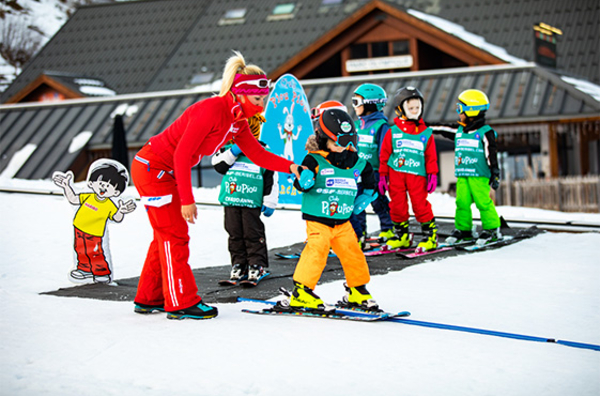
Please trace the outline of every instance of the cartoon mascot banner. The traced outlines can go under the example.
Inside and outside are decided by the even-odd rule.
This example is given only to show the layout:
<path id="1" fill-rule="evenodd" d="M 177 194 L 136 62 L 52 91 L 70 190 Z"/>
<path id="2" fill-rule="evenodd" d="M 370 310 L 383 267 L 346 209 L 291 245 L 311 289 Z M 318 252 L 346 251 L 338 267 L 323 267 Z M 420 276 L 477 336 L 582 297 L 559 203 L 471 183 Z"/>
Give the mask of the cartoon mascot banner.
<path id="1" fill-rule="evenodd" d="M 53 180 L 55 184 L 62 188 L 64 195 L 69 203 L 77 207 L 73 221 L 74 231 L 74 258 L 75 266 L 69 273 L 69 280 L 75 283 L 110 283 L 113 278 L 113 270 L 111 257 L 109 249 L 107 224 L 109 220 L 118 223 L 122 221 L 125 215 L 135 210 L 136 205 L 132 199 L 124 202 L 120 198 L 117 202 L 112 201 L 123 193 L 129 181 L 129 175 L 126 168 L 120 162 L 103 158 L 92 163 L 88 172 L 86 185 L 91 191 L 76 193 L 73 188 L 73 174 L 71 170 L 66 173 L 56 171 L 53 175 Z"/>
<path id="2" fill-rule="evenodd" d="M 312 122 L 310 115 L 310 107 L 305 93 L 300 83 L 293 75 L 285 74 L 277 80 L 267 102 L 265 115 L 266 121 L 262 126 L 261 138 L 270 148 L 273 153 L 280 155 L 291 161 L 302 161 L 306 154 L 305 144 L 309 136 L 313 134 Z M 279 203 L 301 204 L 301 197 L 299 193 L 293 186 L 294 179 L 289 174 L 279 173 L 279 180 L 280 189 L 279 194 Z"/>

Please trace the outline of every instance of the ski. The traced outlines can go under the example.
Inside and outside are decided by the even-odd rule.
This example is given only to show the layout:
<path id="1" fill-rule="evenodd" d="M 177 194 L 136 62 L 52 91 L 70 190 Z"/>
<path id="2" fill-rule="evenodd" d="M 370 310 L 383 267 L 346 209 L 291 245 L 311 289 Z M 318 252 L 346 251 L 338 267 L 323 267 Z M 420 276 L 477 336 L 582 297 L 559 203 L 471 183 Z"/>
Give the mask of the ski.
<path id="1" fill-rule="evenodd" d="M 275 256 L 281 259 L 297 259 L 300 257 L 301 253 L 297 252 L 299 253 L 283 254 L 285 253 L 275 253 Z"/>
<path id="2" fill-rule="evenodd" d="M 255 281 L 252 281 L 248 279 L 243 280 L 239 282 L 240 286 L 247 288 L 256 287 L 260 282 L 262 280 L 271 274 L 268 272 L 266 272 Z"/>
<path id="3" fill-rule="evenodd" d="M 470 252 L 482 250 L 492 247 L 498 247 L 507 245 L 515 242 L 523 238 L 516 238 L 510 235 L 505 235 L 502 239 L 484 244 L 483 245 L 473 244 L 466 246 L 457 246 L 456 249 Z"/>
<path id="4" fill-rule="evenodd" d="M 438 248 L 431 250 L 422 252 L 418 252 L 414 251 L 411 253 L 403 253 L 401 252 L 395 254 L 399 257 L 401 257 L 407 259 L 411 259 L 415 258 L 420 257 L 437 254 L 443 252 L 449 251 L 453 249 L 453 248 L 448 246 L 446 247 Z"/>
<path id="5" fill-rule="evenodd" d="M 221 286 L 237 286 L 240 282 L 245 280 L 246 278 L 247 280 L 247 275 L 244 275 L 241 279 L 237 280 L 225 279 L 217 281 L 219 282 L 217 283 Z"/>
<path id="6" fill-rule="evenodd" d="M 385 314 L 389 318 L 407 317 L 412 314 L 408 311 L 402 311 L 395 313 L 387 312 L 380 310 L 377 311 L 367 310 L 360 307 L 348 306 L 340 305 L 339 302 L 336 306 L 336 311 L 343 311 L 341 312 L 350 311 L 360 313 L 368 315 L 380 315 Z"/>
<path id="7" fill-rule="evenodd" d="M 261 310 L 254 310 L 242 309 L 242 312 L 246 313 L 262 315 L 281 316 L 288 316 L 305 317 L 352 321 L 365 322 L 374 322 L 388 319 L 388 315 L 357 315 L 357 316 L 335 312 L 333 313 L 323 313 L 312 311 L 280 311 L 269 308 Z"/>
<path id="8" fill-rule="evenodd" d="M 445 243 L 445 242 L 438 244 L 438 248 L 451 247 L 453 248 L 475 244 L 476 240 L 477 239 L 473 239 L 469 240 L 465 240 L 455 243 Z"/>
<path id="9" fill-rule="evenodd" d="M 413 251 L 415 249 L 411 248 L 404 248 L 392 249 L 387 246 L 387 245 L 383 245 L 379 248 L 367 251 L 364 252 L 364 255 L 368 257 L 375 256 L 384 255 L 386 254 L 397 253 Z"/>
<path id="10" fill-rule="evenodd" d="M 357 307 L 350 307 L 335 305 L 336 313 L 343 315 L 349 316 L 368 317 L 374 317 L 379 320 L 403 317 L 407 317 L 412 314 L 408 311 L 401 311 L 396 313 L 381 311 L 371 311 L 367 310 Z M 276 302 L 256 299 L 251 299 L 242 297 L 238 297 L 237 300 L 239 302 L 250 302 L 264 304 L 273 306 L 276 305 Z M 282 290 L 282 295 L 287 293 L 287 289 L 285 293 Z"/>
<path id="11" fill-rule="evenodd" d="M 366 252 L 376 250 L 382 247 L 382 246 L 380 243 L 376 242 L 365 242 L 365 244 L 363 248 L 362 249 L 363 252 Z"/>
<path id="12" fill-rule="evenodd" d="M 301 255 L 301 252 L 297 252 L 297 253 L 286 254 L 280 253 L 275 253 L 275 255 L 277 258 L 284 259 L 299 259 Z M 329 257 L 336 257 L 336 254 L 332 252 L 330 252 L 328 256 Z"/>

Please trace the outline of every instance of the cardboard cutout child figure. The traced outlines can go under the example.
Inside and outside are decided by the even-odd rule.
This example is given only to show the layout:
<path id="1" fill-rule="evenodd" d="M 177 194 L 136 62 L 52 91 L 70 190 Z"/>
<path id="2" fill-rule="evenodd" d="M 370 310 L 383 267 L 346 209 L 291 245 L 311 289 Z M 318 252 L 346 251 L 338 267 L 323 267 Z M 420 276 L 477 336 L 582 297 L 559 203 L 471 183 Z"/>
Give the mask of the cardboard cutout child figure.
<path id="1" fill-rule="evenodd" d="M 112 266 L 108 244 L 108 237 L 106 227 L 108 219 L 118 223 L 122 221 L 125 214 L 133 212 L 136 206 L 133 200 L 113 202 L 112 198 L 120 196 L 124 191 L 129 181 L 129 176 L 125 167 L 117 161 L 106 159 L 99 159 L 90 166 L 87 179 L 87 186 L 93 191 L 76 194 L 72 187 L 73 174 L 70 170 L 66 173 L 58 172 L 53 173 L 53 180 L 55 184 L 62 188 L 65 196 L 72 205 L 79 206 L 73 220 L 74 232 L 75 268 L 69 272 L 69 280 L 76 283 L 110 283 L 112 279 Z"/>

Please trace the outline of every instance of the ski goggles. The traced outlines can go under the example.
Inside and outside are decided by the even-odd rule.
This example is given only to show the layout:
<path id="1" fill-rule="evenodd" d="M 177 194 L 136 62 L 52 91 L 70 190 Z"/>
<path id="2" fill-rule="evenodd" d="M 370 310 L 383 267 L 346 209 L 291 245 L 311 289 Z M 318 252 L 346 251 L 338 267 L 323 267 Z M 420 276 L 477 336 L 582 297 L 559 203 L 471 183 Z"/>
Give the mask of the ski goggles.
<path id="1" fill-rule="evenodd" d="M 346 106 L 341 105 L 343 106 L 332 106 L 324 108 L 322 108 L 316 107 L 311 109 L 311 119 L 314 120 L 318 119 L 324 111 L 332 109 L 338 109 L 347 112 L 347 110 Z"/>
<path id="2" fill-rule="evenodd" d="M 384 104 L 388 101 L 387 100 L 386 98 L 372 99 L 366 99 L 357 97 L 353 97 L 352 100 L 352 106 L 356 108 L 366 104 L 380 104 L 380 103 Z"/>
<path id="3" fill-rule="evenodd" d="M 489 104 L 480 105 L 474 106 L 468 106 L 460 102 L 459 102 L 455 105 L 457 106 L 456 111 L 459 114 L 469 111 L 484 111 L 489 109 Z"/>
<path id="4" fill-rule="evenodd" d="M 265 74 L 257 75 L 252 75 L 236 74 L 233 85 L 230 90 L 235 94 L 246 95 L 269 95 L 269 88 L 270 80 L 266 78 Z"/>
<path id="5" fill-rule="evenodd" d="M 355 133 L 349 133 L 347 134 L 339 134 L 337 135 L 337 139 L 334 139 L 337 145 L 345 148 L 349 148 L 351 145 L 355 150 L 357 143 L 357 134 Z"/>

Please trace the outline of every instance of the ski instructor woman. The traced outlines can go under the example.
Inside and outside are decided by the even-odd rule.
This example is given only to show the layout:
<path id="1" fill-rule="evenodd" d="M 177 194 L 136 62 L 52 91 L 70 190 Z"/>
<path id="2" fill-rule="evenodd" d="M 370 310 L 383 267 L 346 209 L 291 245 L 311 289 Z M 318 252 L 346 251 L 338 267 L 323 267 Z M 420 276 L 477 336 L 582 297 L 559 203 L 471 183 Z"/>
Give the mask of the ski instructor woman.
<path id="1" fill-rule="evenodd" d="M 298 177 L 298 165 L 264 150 L 251 133 L 248 120 L 262 112 L 269 90 L 269 81 L 263 71 L 255 65 L 247 65 L 242 55 L 234 50 L 234 56 L 228 59 L 224 69 L 220 95 L 199 101 L 186 109 L 183 114 L 161 133 L 153 137 L 137 154 L 132 164 L 132 178 L 147 212 L 154 233 L 139 280 L 134 311 L 138 313 L 166 312 L 169 319 L 205 319 L 217 316 L 217 308 L 206 305 L 202 301 L 188 260 L 189 256 L 189 238 L 187 222 L 194 224 L 197 217 L 197 209 L 192 191 L 191 170 L 205 155 L 212 155 L 227 142 L 232 139 L 252 162 L 261 167 L 280 172 L 293 173 Z"/>

